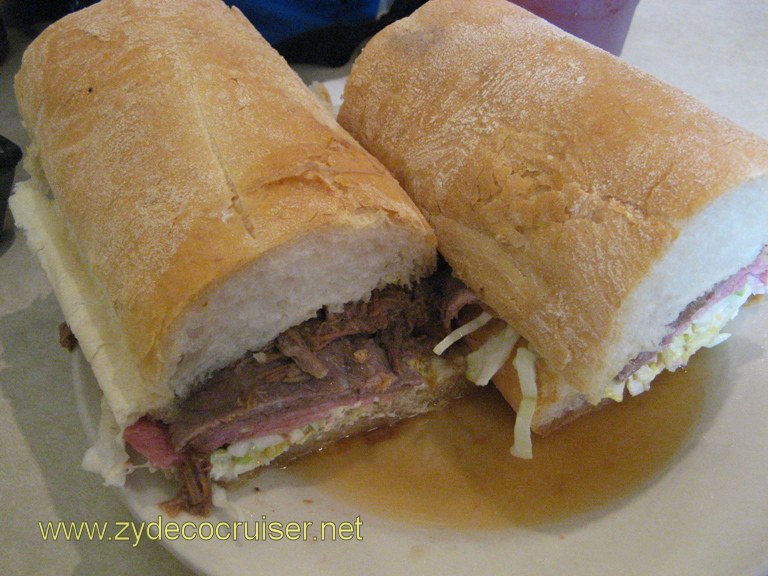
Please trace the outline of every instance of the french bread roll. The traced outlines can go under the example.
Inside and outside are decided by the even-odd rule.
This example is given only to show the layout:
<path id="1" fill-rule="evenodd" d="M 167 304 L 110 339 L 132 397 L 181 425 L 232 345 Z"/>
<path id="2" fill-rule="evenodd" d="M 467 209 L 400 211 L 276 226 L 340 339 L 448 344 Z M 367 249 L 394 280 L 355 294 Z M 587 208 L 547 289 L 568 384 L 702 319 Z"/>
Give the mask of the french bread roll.
<path id="1" fill-rule="evenodd" d="M 108 303 L 122 343 L 100 342 L 127 351 L 135 362 L 135 382 L 136 394 L 115 410 L 121 423 L 187 391 L 207 375 L 315 314 L 319 308 L 358 300 L 388 283 L 405 285 L 429 273 L 435 267 L 434 236 L 421 215 L 386 170 L 343 131 L 302 82 L 238 11 L 215 1 L 155 2 L 106 0 L 93 9 L 72 14 L 46 29 L 27 51 L 15 83 L 20 111 L 32 141 L 33 158 L 50 187 L 57 207 L 98 290 Z"/>
<path id="2" fill-rule="evenodd" d="M 435 227 L 439 248 L 457 276 L 476 292 L 486 308 L 518 332 L 537 354 L 538 400 L 532 428 L 543 433 L 610 398 L 621 399 L 619 375 L 642 354 L 661 354 L 690 303 L 705 301 L 731 278 L 754 268 L 768 240 L 768 143 L 714 112 L 681 91 L 576 38 L 504 0 L 432 0 L 412 15 L 375 35 L 355 62 L 346 87 L 338 120 L 393 173 Z M 516 409 L 521 395 L 511 360 L 494 381 Z"/>
<path id="3" fill-rule="evenodd" d="M 10 203 L 17 221 L 48 274 L 63 311 L 105 395 L 101 437 L 86 457 L 85 467 L 102 472 L 111 483 L 122 483 L 127 468 L 122 435 L 157 468 L 198 467 L 186 476 L 206 487 L 211 454 L 219 450 L 212 475 L 229 479 L 284 454 L 299 454 L 339 437 L 434 408 L 463 389 L 462 368 L 422 358 L 405 332 L 428 322 L 424 290 L 413 285 L 436 270 L 436 238 L 423 216 L 387 170 L 352 138 L 238 10 L 215 0 L 105 0 L 51 24 L 27 49 L 15 83 L 19 108 L 32 142 L 25 162 L 34 179 L 18 187 Z M 188 492 L 176 504 L 204 514 L 210 504 L 210 490 L 193 503 Z M 349 329 L 347 314 L 363 325 L 368 312 L 379 315 L 356 332 Z M 401 318 L 405 305 L 424 312 L 417 321 Z M 230 444 L 239 444 L 237 455 L 225 453 Z M 281 340 L 277 338 L 293 328 L 303 330 Z M 258 446 L 243 446 L 256 437 Z"/>

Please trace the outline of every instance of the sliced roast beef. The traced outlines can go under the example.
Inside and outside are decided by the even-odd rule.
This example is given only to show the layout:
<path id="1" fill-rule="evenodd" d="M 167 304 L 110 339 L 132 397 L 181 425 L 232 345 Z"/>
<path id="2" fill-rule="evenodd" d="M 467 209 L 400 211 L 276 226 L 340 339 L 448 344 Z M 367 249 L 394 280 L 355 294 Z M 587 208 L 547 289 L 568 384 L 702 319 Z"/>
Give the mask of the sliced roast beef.
<path id="1" fill-rule="evenodd" d="M 733 275 L 715 286 L 711 291 L 689 304 L 670 327 L 670 332 L 662 343 L 662 348 L 668 346 L 674 338 L 687 329 L 698 315 L 716 304 L 731 294 L 743 288 L 751 276 L 766 284 L 766 275 L 768 275 L 768 255 L 764 250 L 752 264 L 743 268 Z"/>
<path id="2" fill-rule="evenodd" d="M 647 364 L 656 357 L 657 352 L 645 351 L 640 353 L 624 367 L 621 371 L 615 378 L 616 381 L 622 382 L 627 379 L 643 366 Z"/>
<path id="3" fill-rule="evenodd" d="M 385 392 L 419 384 L 422 379 L 414 369 L 404 370 L 400 375 L 393 373 L 384 351 L 372 337 L 356 336 L 337 340 L 318 353 L 318 357 L 329 370 L 325 378 L 309 378 L 300 382 L 266 381 L 262 374 L 272 372 L 272 366 L 258 363 L 255 359 L 244 359 L 235 367 L 222 370 L 215 374 L 208 385 L 195 393 L 182 403 L 178 414 L 171 427 L 173 445 L 178 452 L 189 445 L 200 451 L 210 451 L 242 439 L 277 433 L 286 432 L 326 416 L 332 409 L 374 397 Z M 280 366 L 284 362 L 279 360 L 272 363 Z"/>

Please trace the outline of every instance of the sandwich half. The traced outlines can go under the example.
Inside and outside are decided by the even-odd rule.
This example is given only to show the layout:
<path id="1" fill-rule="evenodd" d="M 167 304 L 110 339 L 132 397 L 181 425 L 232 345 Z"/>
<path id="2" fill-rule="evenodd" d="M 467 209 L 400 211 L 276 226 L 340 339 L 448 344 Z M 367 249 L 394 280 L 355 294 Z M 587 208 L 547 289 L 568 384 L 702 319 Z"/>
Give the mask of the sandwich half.
<path id="1" fill-rule="evenodd" d="M 179 494 L 166 508 L 205 514 L 212 500 L 211 480 L 230 481 L 264 464 L 283 462 L 340 437 L 424 412 L 465 391 L 462 357 L 438 358 L 430 350 L 441 337 L 439 276 L 428 278 L 436 269 L 436 240 L 424 217 L 382 165 L 356 143 L 240 13 L 216 0 L 105 0 L 53 23 L 28 47 L 15 83 L 19 108 L 31 140 L 25 164 L 33 179 L 19 186 L 10 202 L 15 218 L 48 274 L 66 319 L 105 394 L 99 441 L 85 456 L 84 467 L 102 473 L 109 483 L 121 484 L 131 467 L 124 443 L 147 457 L 152 467 L 172 470 L 183 483 Z"/>
<path id="2" fill-rule="evenodd" d="M 486 376 L 504 365 L 493 381 L 517 411 L 516 439 L 522 441 L 529 427 L 542 435 L 603 403 L 647 390 L 657 373 L 682 367 L 696 350 L 725 340 L 721 330 L 750 295 L 764 293 L 768 271 L 768 143 L 712 111 L 693 98 L 503 0 L 432 0 L 410 17 L 388 27 L 370 41 L 352 67 L 338 121 L 391 170 L 434 227 L 440 251 L 458 277 L 471 289 L 463 302 L 478 301 L 486 314 L 461 330 L 463 334 L 492 317 L 505 326 L 473 360 L 480 365 L 469 372 Z"/>

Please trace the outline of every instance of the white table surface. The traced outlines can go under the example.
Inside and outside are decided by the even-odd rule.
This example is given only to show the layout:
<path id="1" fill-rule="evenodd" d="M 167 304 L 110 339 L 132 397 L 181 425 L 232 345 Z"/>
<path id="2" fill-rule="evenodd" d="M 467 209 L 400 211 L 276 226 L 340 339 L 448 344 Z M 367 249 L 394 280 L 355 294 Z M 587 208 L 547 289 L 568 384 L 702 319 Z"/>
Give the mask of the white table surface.
<path id="1" fill-rule="evenodd" d="M 68 354 L 58 346 L 57 327 L 63 318 L 43 272 L 27 250 L 21 235 L 7 232 L 0 240 L 0 491 L 0 572 L 11 575 L 180 574 L 192 573 L 156 543 L 144 539 L 136 549 L 128 542 L 42 542 L 37 521 L 113 521 L 132 519 L 115 489 L 103 487 L 98 477 L 81 471 L 80 462 L 88 444 L 79 419 Z M 768 138 L 768 1 L 762 0 L 641 0 L 622 57 L 699 98 L 711 107 L 761 135 Z M 28 140 L 19 121 L 12 90 L 12 77 L 18 69 L 22 51 L 31 39 L 16 30 L 10 30 L 11 53 L 0 69 L 0 133 L 25 146 Z M 303 70 L 304 77 L 326 80 L 343 76 L 346 70 Z M 17 180 L 26 177 L 21 169 L 17 170 Z"/>

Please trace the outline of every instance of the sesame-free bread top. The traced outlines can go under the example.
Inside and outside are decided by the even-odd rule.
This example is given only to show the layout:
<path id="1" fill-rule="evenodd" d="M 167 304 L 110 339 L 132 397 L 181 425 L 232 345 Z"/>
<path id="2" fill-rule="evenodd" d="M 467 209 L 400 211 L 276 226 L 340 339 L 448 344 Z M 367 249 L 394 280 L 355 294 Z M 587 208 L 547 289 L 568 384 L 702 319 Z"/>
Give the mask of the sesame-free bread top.
<path id="1" fill-rule="evenodd" d="M 539 355 L 540 374 L 547 382 L 540 391 L 556 404 L 565 397 L 563 385 L 582 394 L 569 410 L 583 405 L 584 396 L 597 405 L 614 376 L 638 353 L 658 345 L 685 306 L 756 258 L 768 240 L 768 185 L 768 143 L 712 111 L 685 93 L 574 37 L 504 0 L 432 0 L 406 19 L 389 26 L 368 43 L 352 68 L 338 121 L 391 170 L 435 227 L 439 248 L 457 275 L 494 311 L 524 337 Z"/>

